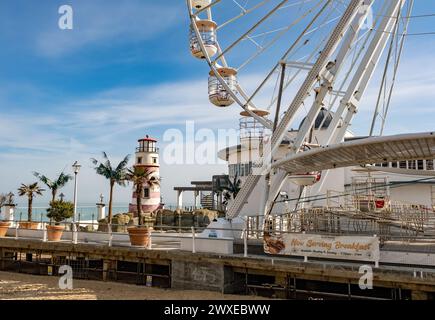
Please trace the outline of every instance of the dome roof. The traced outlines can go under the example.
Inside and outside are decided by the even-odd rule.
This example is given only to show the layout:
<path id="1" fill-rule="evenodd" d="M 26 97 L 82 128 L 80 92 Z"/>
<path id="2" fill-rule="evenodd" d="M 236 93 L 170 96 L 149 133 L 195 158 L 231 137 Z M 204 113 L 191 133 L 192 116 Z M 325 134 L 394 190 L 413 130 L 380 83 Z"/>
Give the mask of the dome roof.
<path id="1" fill-rule="evenodd" d="M 323 107 L 322 107 L 315 121 L 315 129 L 319 129 L 323 121 L 323 124 L 321 129 L 327 129 L 331 123 L 333 119 L 332 112 L 329 112 L 328 114 L 328 110 Z M 306 116 L 301 122 L 299 128 L 300 130 L 304 122 L 306 118 Z M 326 116 L 326 120 L 324 120 L 325 118 Z"/>

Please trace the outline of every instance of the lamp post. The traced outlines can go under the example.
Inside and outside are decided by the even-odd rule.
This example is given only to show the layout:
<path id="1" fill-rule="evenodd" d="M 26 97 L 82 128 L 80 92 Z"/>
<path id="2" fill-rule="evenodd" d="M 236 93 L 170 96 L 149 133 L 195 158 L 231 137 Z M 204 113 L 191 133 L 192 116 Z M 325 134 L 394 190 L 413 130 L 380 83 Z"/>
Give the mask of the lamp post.
<path id="1" fill-rule="evenodd" d="M 65 195 L 62 193 L 58 196 L 60 197 L 60 201 L 63 202 L 64 200 Z"/>
<path id="2" fill-rule="evenodd" d="M 79 161 L 75 161 L 75 162 L 72 166 L 75 177 L 74 188 L 74 206 L 73 225 L 73 241 L 76 245 L 77 241 L 77 231 L 76 233 L 77 228 L 76 224 L 77 208 L 77 176 L 81 166 L 78 162 Z"/>

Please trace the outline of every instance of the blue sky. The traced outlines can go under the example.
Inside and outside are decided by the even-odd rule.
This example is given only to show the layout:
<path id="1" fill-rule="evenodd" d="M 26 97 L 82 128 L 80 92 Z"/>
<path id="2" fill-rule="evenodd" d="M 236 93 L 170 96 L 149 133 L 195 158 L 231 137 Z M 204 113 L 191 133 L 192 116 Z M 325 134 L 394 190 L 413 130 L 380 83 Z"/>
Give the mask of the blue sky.
<path id="1" fill-rule="evenodd" d="M 191 57 L 188 51 L 188 20 L 184 1 L 173 0 L 164 3 L 148 0 L 82 0 L 58 1 L 0 0 L 0 193 L 15 190 L 21 182 L 33 182 L 32 170 L 53 175 L 69 167 L 77 159 L 85 166 L 81 174 L 79 199 L 83 202 L 94 202 L 100 193 L 108 194 L 105 180 L 93 174 L 89 158 L 96 157 L 104 150 L 116 161 L 126 154 L 134 152 L 137 139 L 148 134 L 160 139 L 167 128 L 183 128 L 185 120 L 194 120 L 197 128 L 225 129 L 237 127 L 239 110 L 234 106 L 223 111 L 209 105 L 207 98 L 207 65 Z M 435 36 L 409 37 L 406 49 L 386 133 L 433 131 L 435 87 L 435 74 L 433 70 Z M 192 180 L 209 179 L 211 175 L 225 172 L 225 165 L 163 165 L 162 169 L 164 198 L 168 202 L 174 202 L 175 194 L 172 190 L 174 185 L 187 185 Z M 65 31 L 58 28 L 58 7 L 70 3 L 74 9 L 74 31 Z M 411 32 L 435 31 L 435 17 L 412 20 Z M 352 129 L 359 134 L 366 134 L 369 115 L 366 104 Z M 416 0 L 414 14 L 435 13 L 435 5 L 433 1 Z M 119 188 L 115 202 L 129 202 L 130 188 Z M 255 74 L 251 68 L 242 76 L 255 82 Z M 369 101 L 373 101 L 373 92 L 368 91 Z M 71 198 L 71 185 L 65 191 Z"/>

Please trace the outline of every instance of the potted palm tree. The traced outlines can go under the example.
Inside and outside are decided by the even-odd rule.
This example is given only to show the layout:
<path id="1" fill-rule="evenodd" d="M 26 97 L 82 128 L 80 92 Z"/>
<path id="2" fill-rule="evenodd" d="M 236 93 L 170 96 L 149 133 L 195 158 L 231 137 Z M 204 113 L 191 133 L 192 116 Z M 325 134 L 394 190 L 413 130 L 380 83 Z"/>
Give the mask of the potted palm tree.
<path id="1" fill-rule="evenodd" d="M 47 210 L 47 217 L 50 218 L 50 221 L 54 221 L 54 226 L 51 222 L 47 227 L 47 237 L 48 241 L 60 241 L 64 230 L 65 226 L 60 225 L 61 222 L 72 217 L 74 213 L 74 204 L 71 202 L 65 202 L 61 200 L 57 200 L 50 202 L 50 206 Z"/>
<path id="2" fill-rule="evenodd" d="M 145 185 L 152 188 L 160 184 L 159 178 L 154 175 L 153 172 L 148 169 L 141 167 L 137 167 L 133 169 L 128 169 L 126 176 L 127 180 L 133 183 L 135 190 L 136 200 L 136 204 L 138 220 L 138 226 L 134 226 L 127 229 L 129 234 L 131 245 L 144 247 L 148 246 L 150 239 L 150 235 L 152 228 L 144 223 L 144 218 L 142 214 L 142 199 Z"/>
<path id="3" fill-rule="evenodd" d="M 112 224 L 112 216 L 113 194 L 115 183 L 121 186 L 125 186 L 127 167 L 130 155 L 128 155 L 115 167 L 113 167 L 106 153 L 103 152 L 104 163 L 97 160 L 93 158 L 91 160 L 95 167 L 96 173 L 104 177 L 109 180 L 110 184 L 109 208 L 108 217 L 108 224 Z"/>
<path id="4" fill-rule="evenodd" d="M 41 197 L 44 190 L 45 192 L 45 190 L 39 187 L 37 182 L 35 182 L 35 183 L 27 185 L 23 184 L 21 186 L 18 190 L 18 195 L 21 196 L 27 196 L 28 200 L 28 217 L 27 221 L 20 221 L 20 228 L 27 229 L 37 229 L 39 223 L 38 222 L 34 222 L 32 221 L 32 217 L 33 201 L 34 197 L 40 195 Z"/>
<path id="5" fill-rule="evenodd" d="M 62 172 L 55 180 L 52 180 L 45 176 L 37 172 L 33 172 L 34 176 L 39 179 L 42 183 L 46 185 L 49 190 L 51 190 L 52 197 L 51 201 L 55 201 L 56 199 L 57 192 L 66 185 L 69 181 L 73 179 L 73 177 Z"/>

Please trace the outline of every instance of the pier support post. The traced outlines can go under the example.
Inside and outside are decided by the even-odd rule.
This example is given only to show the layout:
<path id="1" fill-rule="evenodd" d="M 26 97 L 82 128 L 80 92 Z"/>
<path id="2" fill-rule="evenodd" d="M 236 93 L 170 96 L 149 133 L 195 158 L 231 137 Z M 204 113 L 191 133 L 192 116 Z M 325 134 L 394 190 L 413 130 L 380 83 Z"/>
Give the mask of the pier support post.
<path id="1" fill-rule="evenodd" d="M 109 260 L 103 260 L 103 276 L 102 274 L 103 281 L 107 281 L 108 275 L 108 273 L 110 269 L 111 265 L 111 261 Z"/>
<path id="2" fill-rule="evenodd" d="M 193 227 L 191 227 L 192 235 L 192 253 L 196 253 L 196 248 L 195 244 L 196 245 L 195 241 L 196 237 L 195 232 L 195 228 Z"/>
<path id="3" fill-rule="evenodd" d="M 177 209 L 183 209 L 183 191 L 181 190 L 177 190 Z"/>

